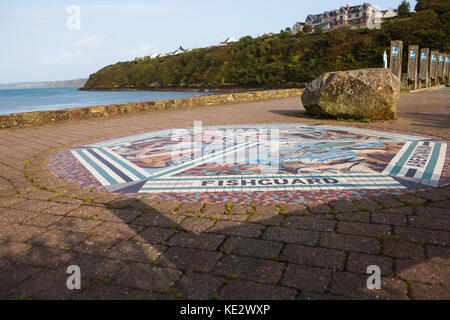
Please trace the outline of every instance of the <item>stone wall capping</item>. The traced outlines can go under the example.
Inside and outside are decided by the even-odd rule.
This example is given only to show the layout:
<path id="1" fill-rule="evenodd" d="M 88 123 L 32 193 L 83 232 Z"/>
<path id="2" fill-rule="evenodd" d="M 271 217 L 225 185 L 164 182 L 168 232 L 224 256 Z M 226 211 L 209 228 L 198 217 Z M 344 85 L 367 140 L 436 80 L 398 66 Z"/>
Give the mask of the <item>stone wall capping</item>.
<path id="1" fill-rule="evenodd" d="M 0 115 L 0 129 L 5 128 L 37 126 L 64 121 L 75 121 L 103 117 L 115 116 L 124 114 L 165 110 L 169 110 L 198 107 L 203 106 L 213 106 L 223 104 L 232 104 L 246 102 L 251 102 L 292 97 L 299 97 L 303 94 L 303 89 L 283 89 L 279 90 L 271 90 L 251 92 L 234 93 L 222 94 L 207 96 L 156 101 L 140 102 L 124 104 L 117 104 L 79 108 L 55 110 L 38 111 L 5 115 Z"/>

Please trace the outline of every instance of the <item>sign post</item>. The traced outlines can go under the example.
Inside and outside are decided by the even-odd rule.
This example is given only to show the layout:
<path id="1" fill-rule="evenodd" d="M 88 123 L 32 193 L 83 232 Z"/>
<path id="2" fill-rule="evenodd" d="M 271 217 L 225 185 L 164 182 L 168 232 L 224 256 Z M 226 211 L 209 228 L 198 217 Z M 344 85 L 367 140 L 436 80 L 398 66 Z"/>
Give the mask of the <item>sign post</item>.
<path id="1" fill-rule="evenodd" d="M 400 79 L 401 79 L 402 64 L 403 42 L 401 41 L 392 41 L 391 43 L 390 64 L 390 68 L 391 72 L 395 75 Z"/>
<path id="2" fill-rule="evenodd" d="M 431 85 L 438 85 L 438 64 L 439 54 L 437 51 L 433 51 L 431 52 L 430 65 L 430 73 Z"/>
<path id="3" fill-rule="evenodd" d="M 450 83 L 450 56 L 448 53 L 445 58 L 444 73 L 444 77 L 445 83 Z"/>
<path id="4" fill-rule="evenodd" d="M 445 55 L 444 53 L 440 53 L 439 55 L 438 70 L 438 75 L 439 83 L 445 83 L 444 71 L 445 59 Z"/>
<path id="5" fill-rule="evenodd" d="M 420 66 L 419 87 L 421 88 L 427 88 L 429 85 L 429 51 L 431 51 L 427 48 L 423 48 L 421 49 L 420 62 Z"/>
<path id="6" fill-rule="evenodd" d="M 412 90 L 416 90 L 417 88 L 418 73 L 417 72 L 418 68 L 419 52 L 419 47 L 416 45 L 411 45 L 410 47 L 409 45 L 408 56 L 408 89 L 412 88 Z"/>
<path id="7" fill-rule="evenodd" d="M 437 75 L 437 71 L 439 60 L 438 62 L 439 56 L 439 52 L 435 51 L 431 51 L 430 64 L 430 73 L 431 85 L 434 86 L 438 85 L 438 80 L 439 82 Z"/>

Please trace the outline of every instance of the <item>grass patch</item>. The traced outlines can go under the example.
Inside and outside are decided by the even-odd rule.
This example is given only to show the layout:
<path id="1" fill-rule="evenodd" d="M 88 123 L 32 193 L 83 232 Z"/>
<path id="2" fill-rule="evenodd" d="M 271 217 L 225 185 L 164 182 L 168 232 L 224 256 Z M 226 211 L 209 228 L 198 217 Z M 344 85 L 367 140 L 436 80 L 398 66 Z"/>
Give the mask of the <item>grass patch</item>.
<path id="1" fill-rule="evenodd" d="M 281 260 L 281 257 L 277 256 L 271 256 L 270 255 L 269 260 L 278 262 L 279 261 Z"/>

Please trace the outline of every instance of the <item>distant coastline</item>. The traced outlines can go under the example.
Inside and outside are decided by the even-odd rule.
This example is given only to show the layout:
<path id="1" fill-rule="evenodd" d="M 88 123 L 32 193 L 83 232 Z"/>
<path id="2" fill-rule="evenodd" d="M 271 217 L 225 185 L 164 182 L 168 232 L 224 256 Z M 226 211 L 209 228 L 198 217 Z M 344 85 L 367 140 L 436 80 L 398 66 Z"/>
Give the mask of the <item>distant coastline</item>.
<path id="1" fill-rule="evenodd" d="M 83 87 L 86 83 L 88 79 L 77 79 L 73 80 L 57 81 L 35 82 L 26 82 L 16 83 L 0 84 L 0 89 L 6 90 L 19 89 L 33 89 L 56 88 L 60 88 L 79 87 Z"/>

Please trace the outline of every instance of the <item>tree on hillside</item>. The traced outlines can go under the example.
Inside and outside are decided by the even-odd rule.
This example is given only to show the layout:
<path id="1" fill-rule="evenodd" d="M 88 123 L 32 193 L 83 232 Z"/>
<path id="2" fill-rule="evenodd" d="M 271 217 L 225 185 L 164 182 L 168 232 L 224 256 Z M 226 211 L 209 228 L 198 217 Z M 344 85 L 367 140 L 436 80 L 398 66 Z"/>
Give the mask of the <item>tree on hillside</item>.
<path id="1" fill-rule="evenodd" d="M 303 29 L 304 33 L 311 33 L 313 30 L 311 25 L 305 25 Z"/>
<path id="2" fill-rule="evenodd" d="M 405 18 L 409 16 L 410 12 L 410 3 L 405 0 L 403 0 L 401 4 L 399 5 L 398 10 L 398 14 L 400 18 Z"/>
<path id="3" fill-rule="evenodd" d="M 417 0 L 417 4 L 415 8 L 416 12 L 425 10 L 429 10 L 431 9 L 435 11 L 439 14 L 443 14 L 449 11 L 450 11 L 450 1 L 448 0 Z"/>
<path id="4" fill-rule="evenodd" d="M 316 26 L 315 32 L 319 34 L 322 34 L 324 30 L 323 31 L 323 27 L 319 26 L 317 28 Z"/>

